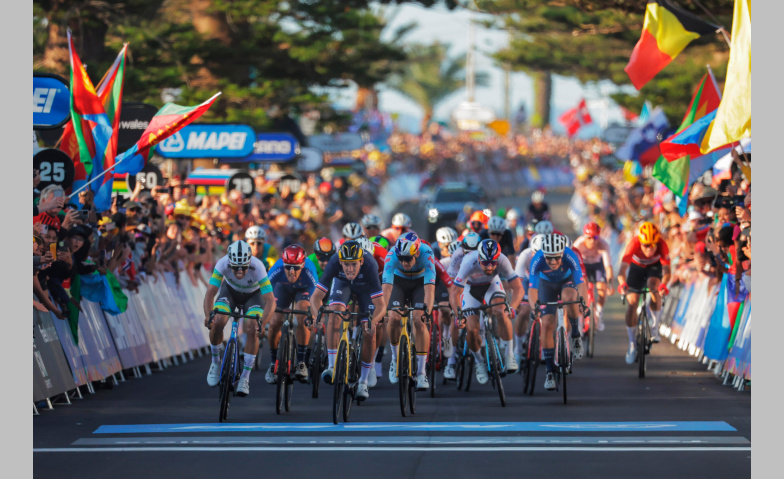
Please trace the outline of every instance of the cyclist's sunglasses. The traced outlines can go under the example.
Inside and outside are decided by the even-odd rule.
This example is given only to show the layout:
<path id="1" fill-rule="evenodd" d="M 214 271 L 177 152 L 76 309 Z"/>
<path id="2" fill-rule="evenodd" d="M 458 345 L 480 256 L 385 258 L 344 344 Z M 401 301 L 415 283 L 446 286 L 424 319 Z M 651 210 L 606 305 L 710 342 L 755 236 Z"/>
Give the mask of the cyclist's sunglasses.
<path id="1" fill-rule="evenodd" d="M 321 256 L 317 255 L 317 260 L 320 262 L 328 262 L 331 258 L 331 256 Z"/>
<path id="2" fill-rule="evenodd" d="M 290 271 L 297 271 L 303 268 L 299 265 L 284 265 L 285 270 Z"/>
<path id="3" fill-rule="evenodd" d="M 401 231 L 406 227 L 402 226 L 392 226 L 392 230 L 393 229 L 397 231 Z"/>
<path id="4" fill-rule="evenodd" d="M 596 236 L 592 236 L 589 235 L 585 236 L 586 241 L 587 240 L 589 239 L 591 240 L 595 240 L 596 238 Z"/>
<path id="5" fill-rule="evenodd" d="M 497 264 L 497 260 L 493 260 L 483 261 L 480 260 L 480 265 L 484 267 L 493 266 L 494 266 Z"/>
<path id="6" fill-rule="evenodd" d="M 480 221 L 473 221 L 472 220 L 471 225 L 474 230 L 482 229 L 483 225 L 484 224 Z"/>
<path id="7" fill-rule="evenodd" d="M 503 236 L 502 232 L 489 232 L 489 235 L 492 236 Z"/>
<path id="8" fill-rule="evenodd" d="M 252 245 L 263 245 L 264 243 L 264 241 L 262 240 L 252 240 L 247 242 L 249 243 L 247 244 Z"/>
<path id="9" fill-rule="evenodd" d="M 411 256 L 406 256 L 398 255 L 397 257 L 400 262 L 403 263 L 408 263 L 413 261 L 415 257 Z"/>
<path id="10" fill-rule="evenodd" d="M 652 249 L 656 246 L 653 244 L 649 244 L 641 243 L 641 247 L 648 249 Z"/>
<path id="11" fill-rule="evenodd" d="M 551 262 L 557 262 L 561 261 L 562 257 L 563 256 L 559 255 L 557 256 L 545 256 L 545 258 L 548 263 Z"/>
<path id="12" fill-rule="evenodd" d="M 248 267 L 250 266 L 231 266 L 231 269 L 236 272 L 241 271 L 245 271 L 250 268 Z"/>

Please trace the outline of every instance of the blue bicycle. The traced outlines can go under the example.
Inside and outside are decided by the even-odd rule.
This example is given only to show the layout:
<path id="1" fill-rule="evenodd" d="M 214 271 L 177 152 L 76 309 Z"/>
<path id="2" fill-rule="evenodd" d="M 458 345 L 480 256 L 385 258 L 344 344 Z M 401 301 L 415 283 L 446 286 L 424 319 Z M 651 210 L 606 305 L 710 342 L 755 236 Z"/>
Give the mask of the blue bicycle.
<path id="1" fill-rule="evenodd" d="M 506 301 L 497 301 L 474 308 L 469 308 L 463 311 L 464 316 L 480 314 L 480 324 L 484 325 L 485 343 L 484 347 L 485 351 L 486 364 L 492 387 L 498 391 L 500 400 L 502 407 L 506 407 L 506 400 L 503 386 L 502 379 L 506 374 L 506 367 L 502 358 L 497 338 L 496 323 L 492 315 L 487 313 L 487 310 L 502 304 L 508 313 L 510 307 Z"/>
<path id="2" fill-rule="evenodd" d="M 219 398 L 220 402 L 219 419 L 219 423 L 226 420 L 231 397 L 236 394 L 237 384 L 239 380 L 241 372 L 239 357 L 239 350 L 238 333 L 239 319 L 243 318 L 256 319 L 259 332 L 261 329 L 261 318 L 258 314 L 250 315 L 245 315 L 241 309 L 238 307 L 232 315 L 232 325 L 230 337 L 227 341 L 221 364 L 221 374 L 219 382 Z M 211 324 L 216 313 L 224 313 L 215 308 L 210 314 L 210 319 L 207 325 Z"/>

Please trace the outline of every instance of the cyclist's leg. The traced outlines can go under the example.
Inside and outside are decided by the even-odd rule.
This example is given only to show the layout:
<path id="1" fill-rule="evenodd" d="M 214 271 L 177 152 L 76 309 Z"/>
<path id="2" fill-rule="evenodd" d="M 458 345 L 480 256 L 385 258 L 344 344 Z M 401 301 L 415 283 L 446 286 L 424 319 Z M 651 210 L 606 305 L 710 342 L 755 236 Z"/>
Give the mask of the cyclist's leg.
<path id="1" fill-rule="evenodd" d="M 332 284 L 329 297 L 328 308 L 329 310 L 345 311 L 351 296 L 351 291 L 349 282 L 334 278 Z M 341 318 L 334 316 L 327 323 L 325 333 L 328 356 L 328 369 L 333 369 L 339 343 L 339 339 L 342 322 Z"/>
<path id="2" fill-rule="evenodd" d="M 540 341 L 542 348 L 543 357 L 545 361 L 548 374 L 555 371 L 554 359 L 555 355 L 555 344 L 554 337 L 557 325 L 557 306 L 544 304 L 545 303 L 558 301 L 561 289 L 560 283 L 551 282 L 543 279 L 539 279 L 538 292 L 538 299 L 540 303 L 541 323 L 541 328 Z"/>
<path id="3" fill-rule="evenodd" d="M 481 354 L 481 345 L 479 317 L 476 313 L 466 317 L 465 329 L 466 327 L 466 341 L 471 352 L 476 360 L 477 364 L 485 362 Z M 466 285 L 462 297 L 461 309 L 464 311 L 467 309 L 476 308 L 481 306 L 481 301 L 471 294 L 472 285 Z"/>
<path id="4" fill-rule="evenodd" d="M 245 318 L 243 327 L 247 334 L 247 338 L 244 353 L 244 362 L 241 379 L 249 380 L 249 376 L 255 364 L 256 355 L 259 349 L 258 324 L 255 319 Z M 263 301 L 261 291 L 257 290 L 243 303 L 243 310 L 246 315 L 258 315 L 260 319 L 263 314 Z"/>
<path id="5" fill-rule="evenodd" d="M 662 268 L 661 263 L 648 267 L 647 285 L 650 291 L 649 298 L 649 309 L 651 313 L 651 331 L 658 331 L 658 329 L 662 312 L 662 298 L 658 289 L 661 283 L 662 275 Z"/>
<path id="6" fill-rule="evenodd" d="M 515 339 L 515 356 L 519 358 L 522 357 L 523 351 L 523 347 L 527 340 L 527 332 L 529 324 L 529 320 L 531 312 L 531 308 L 526 295 L 524 299 L 521 303 L 516 316 L 516 321 L 514 326 L 515 332 L 514 331 Z"/>
<path id="7" fill-rule="evenodd" d="M 571 337 L 573 338 L 580 337 L 580 330 L 578 326 L 578 321 L 580 313 L 578 304 L 571 304 L 566 306 L 565 304 L 564 311 L 568 319 L 567 332 L 571 331 Z M 561 297 L 564 302 L 575 301 L 579 300 L 579 295 L 573 282 L 569 279 L 568 281 L 562 284 Z"/>
<path id="8" fill-rule="evenodd" d="M 311 333 L 310 329 L 305 324 L 307 316 L 303 315 L 296 315 L 297 326 L 295 335 L 297 346 L 297 361 L 304 363 L 309 345 Z M 295 309 L 300 310 L 309 310 L 309 303 L 310 295 L 308 291 L 297 291 L 295 295 Z"/>
<path id="9" fill-rule="evenodd" d="M 224 281 L 220 288 L 213 309 L 220 310 L 213 318 L 209 333 L 213 362 L 220 364 L 221 360 L 219 354 L 220 350 L 220 346 L 224 338 L 224 329 L 230 315 L 234 310 L 235 302 L 229 286 Z"/>
<path id="10" fill-rule="evenodd" d="M 363 335 L 362 348 L 360 353 L 361 365 L 361 373 L 359 383 L 368 384 L 368 377 L 371 373 L 376 374 L 373 370 L 373 362 L 376 352 L 376 334 L 367 334 Z M 366 294 L 357 296 L 358 302 L 358 311 L 363 313 L 362 320 L 371 321 L 375 308 L 369 296 Z"/>
<path id="11" fill-rule="evenodd" d="M 592 305 L 596 322 L 599 329 L 603 329 L 603 311 L 608 289 L 607 276 L 603 261 L 597 269 L 596 278 L 596 282 L 594 285 L 594 304 Z"/>
<path id="12" fill-rule="evenodd" d="M 417 375 L 424 375 L 427 356 L 430 344 L 430 336 L 429 329 L 425 324 L 422 311 L 414 311 L 412 315 L 414 321 L 413 325 L 416 331 L 415 342 L 417 354 L 418 366 Z M 409 280 L 410 285 L 407 289 L 407 300 L 416 308 L 421 308 L 425 306 L 424 301 L 424 278 Z"/>
<path id="13" fill-rule="evenodd" d="M 268 338 L 270 346 L 271 360 L 273 365 L 277 357 L 277 351 L 280 339 L 280 332 L 285 316 L 281 313 L 273 313 L 269 326 L 268 333 Z M 278 283 L 273 288 L 273 293 L 276 300 L 276 308 L 283 309 L 288 309 L 294 298 L 294 293 L 289 286 Z"/>
<path id="14" fill-rule="evenodd" d="M 401 320 L 401 314 L 393 311 L 389 313 L 388 330 L 387 330 L 391 347 L 393 363 L 397 361 L 397 350 L 400 340 L 402 323 Z M 402 278 L 395 276 L 393 286 L 392 292 L 390 296 L 388 307 L 391 308 L 406 307 L 406 293 L 401 282 Z M 392 368 L 389 373 L 392 374 Z"/>

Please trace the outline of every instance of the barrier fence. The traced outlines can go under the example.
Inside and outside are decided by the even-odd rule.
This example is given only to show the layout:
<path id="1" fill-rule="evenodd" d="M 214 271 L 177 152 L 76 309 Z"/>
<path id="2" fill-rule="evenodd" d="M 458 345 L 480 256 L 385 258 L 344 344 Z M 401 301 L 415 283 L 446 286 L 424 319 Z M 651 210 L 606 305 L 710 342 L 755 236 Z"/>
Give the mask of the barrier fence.
<path id="1" fill-rule="evenodd" d="M 123 290 L 128 297 L 127 310 L 119 315 L 112 315 L 101 310 L 99 304 L 82 299 L 78 323 L 78 338 L 74 338 L 68 321 L 59 319 L 51 313 L 33 309 L 34 386 L 33 390 L 34 412 L 38 413 L 35 404 L 44 401 L 52 408 L 52 399 L 57 399 L 68 404 L 72 396 L 82 397 L 80 387 L 85 385 L 90 393 L 95 393 L 91 382 L 106 381 L 117 384 L 117 374 L 124 381 L 123 370 L 132 370 L 135 377 L 143 377 L 142 368 L 148 374 L 152 374 L 151 365 L 161 369 L 192 359 L 195 351 L 199 356 L 209 343 L 208 331 L 203 325 L 202 301 L 206 292 L 206 283 L 199 282 L 195 286 L 186 273 L 180 271 L 178 279 L 173 273 L 165 273 L 163 279 L 146 278 L 140 285 L 137 293 Z"/>
<path id="2" fill-rule="evenodd" d="M 731 304 L 728 289 L 729 282 L 735 279 L 728 274 L 724 274 L 716 284 L 711 285 L 709 277 L 696 275 L 688 284 L 676 284 L 665 299 L 663 306 L 661 334 L 682 350 L 698 359 L 723 380 L 724 384 L 731 384 L 740 391 L 750 387 L 751 375 L 751 299 L 748 293 L 739 303 Z M 619 268 L 622 255 L 631 236 L 626 232 L 619 234 L 609 228 L 603 228 L 602 235 L 609 244 L 616 274 Z M 587 220 L 587 206 L 581 197 L 575 193 L 567 212 L 577 231 L 581 231 Z"/>

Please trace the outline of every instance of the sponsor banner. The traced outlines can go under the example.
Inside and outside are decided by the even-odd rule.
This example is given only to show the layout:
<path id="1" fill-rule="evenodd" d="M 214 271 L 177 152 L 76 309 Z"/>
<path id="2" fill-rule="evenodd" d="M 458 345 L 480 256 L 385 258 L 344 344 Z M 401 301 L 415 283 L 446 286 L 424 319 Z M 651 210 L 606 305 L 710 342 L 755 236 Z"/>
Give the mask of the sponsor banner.
<path id="1" fill-rule="evenodd" d="M 297 170 L 301 172 L 315 172 L 322 168 L 324 161 L 321 151 L 312 147 L 302 147 L 300 150 L 300 154 L 297 160 Z"/>
<path id="2" fill-rule="evenodd" d="M 751 378 L 751 300 L 749 297 L 744 304 L 744 309 L 741 317 L 738 331 L 729 353 L 725 367 L 731 374 L 750 380 Z"/>
<path id="3" fill-rule="evenodd" d="M 117 152 L 123 152 L 134 146 L 138 140 L 140 140 L 143 133 L 158 110 L 155 106 L 143 103 L 128 103 L 122 102 L 121 113 L 118 136 L 118 143 Z"/>
<path id="4" fill-rule="evenodd" d="M 156 152 L 164 158 L 242 158 L 249 156 L 253 151 L 256 134 L 250 126 L 237 124 L 191 124 L 183 128 L 156 146 Z"/>
<path id="5" fill-rule="evenodd" d="M 360 149 L 364 146 L 364 142 L 360 134 L 356 133 L 337 133 L 330 135 L 326 134 L 316 135 L 308 137 L 308 144 L 312 147 L 316 148 L 324 152 L 342 152 L 356 150 Z"/>
<path id="6" fill-rule="evenodd" d="M 87 384 L 87 377 L 86 370 L 79 346 L 75 342 L 68 322 L 57 319 L 53 323 L 58 334 L 63 351 L 76 385 L 81 386 Z"/>
<path id="7" fill-rule="evenodd" d="M 139 296 L 139 294 L 128 291 L 124 292 L 129 298 L 128 307 L 125 312 L 118 315 L 104 314 L 105 319 L 109 328 L 123 368 L 128 369 L 152 362 L 152 353 L 138 316 L 138 311 L 134 308 L 135 304 L 129 300 L 131 296 Z"/>
<path id="8" fill-rule="evenodd" d="M 81 304 L 83 312 L 79 316 L 78 332 L 79 336 L 79 345 L 89 381 L 100 381 L 122 369 L 116 349 L 110 335 L 99 304 L 82 299 Z"/>
<path id="9" fill-rule="evenodd" d="M 70 118 L 70 94 L 67 80 L 57 75 L 41 73 L 33 73 L 33 129 L 55 129 L 65 124 Z"/>
<path id="10" fill-rule="evenodd" d="M 275 162 L 288 161 L 296 157 L 299 152 L 299 145 L 295 137 L 288 133 L 259 133 L 256 138 L 253 151 L 250 155 L 239 160 L 229 160 L 233 162 L 241 161 L 244 162 Z"/>
<path id="11" fill-rule="evenodd" d="M 33 352 L 34 360 L 33 401 L 39 401 L 71 390 L 76 387 L 68 362 L 65 356 L 50 312 L 44 312 L 33 309 Z"/>

